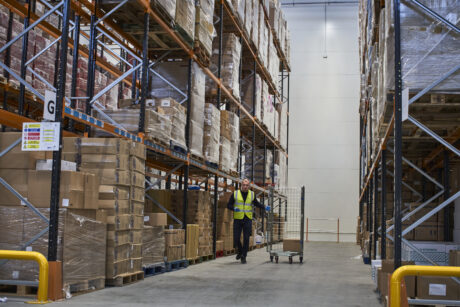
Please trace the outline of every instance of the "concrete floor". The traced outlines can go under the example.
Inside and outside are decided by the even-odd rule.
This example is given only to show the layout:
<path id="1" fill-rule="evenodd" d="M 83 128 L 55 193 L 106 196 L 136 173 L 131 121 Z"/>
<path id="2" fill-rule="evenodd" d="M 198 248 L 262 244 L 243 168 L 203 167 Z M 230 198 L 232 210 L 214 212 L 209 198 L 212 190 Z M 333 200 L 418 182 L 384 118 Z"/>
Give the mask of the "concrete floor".
<path id="1" fill-rule="evenodd" d="M 231 256 L 192 266 L 186 269 L 147 278 L 143 281 L 128 286 L 117 288 L 109 288 L 91 293 L 74 297 L 66 301 L 54 303 L 49 306 L 187 306 L 202 306 L 206 305 L 223 306 L 317 306 L 364 306 L 368 307 L 381 306 L 375 293 L 370 272 L 370 266 L 363 264 L 361 259 L 355 259 L 361 252 L 356 244 L 308 243 L 305 250 L 304 264 L 300 265 L 297 258 L 294 259 L 294 264 L 290 265 L 287 258 L 280 258 L 280 263 L 271 263 L 264 248 L 249 253 L 247 265 L 242 265 Z M 19 305 L 10 301 L 6 304 L 0 304 L 0 306 Z"/>

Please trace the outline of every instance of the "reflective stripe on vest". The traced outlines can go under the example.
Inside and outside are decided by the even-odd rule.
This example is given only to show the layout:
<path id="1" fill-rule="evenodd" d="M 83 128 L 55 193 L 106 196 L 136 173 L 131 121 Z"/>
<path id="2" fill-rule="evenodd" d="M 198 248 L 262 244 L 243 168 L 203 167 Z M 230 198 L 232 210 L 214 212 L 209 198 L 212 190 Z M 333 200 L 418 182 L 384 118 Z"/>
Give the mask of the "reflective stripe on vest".
<path id="1" fill-rule="evenodd" d="M 248 194 L 245 201 L 243 198 L 242 191 L 238 190 L 234 192 L 234 207 L 239 209 L 241 211 L 237 212 L 234 211 L 234 219 L 243 219 L 245 215 L 250 219 L 252 219 L 253 206 L 252 204 L 254 200 L 254 192 L 252 191 L 248 191 Z"/>

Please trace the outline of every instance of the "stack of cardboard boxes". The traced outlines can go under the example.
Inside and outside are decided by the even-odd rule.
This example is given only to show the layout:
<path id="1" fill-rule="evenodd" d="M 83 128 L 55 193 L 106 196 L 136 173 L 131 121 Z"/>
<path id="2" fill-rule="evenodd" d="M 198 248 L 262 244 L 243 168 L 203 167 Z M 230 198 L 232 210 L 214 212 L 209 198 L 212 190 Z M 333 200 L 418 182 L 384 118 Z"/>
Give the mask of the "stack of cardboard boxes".
<path id="1" fill-rule="evenodd" d="M 210 57 L 212 53 L 212 43 L 214 38 L 216 34 L 213 21 L 214 15 L 214 0 L 200 0 L 196 2 L 196 12 L 195 35 L 195 46 L 200 46 L 208 57 Z"/>
<path id="2" fill-rule="evenodd" d="M 212 104 L 206 103 L 205 107 L 204 118 L 204 129 L 203 150 L 204 156 L 207 161 L 218 164 L 219 162 L 220 136 L 220 111 Z"/>
<path id="3" fill-rule="evenodd" d="M 63 169 L 68 169 L 61 172 L 59 208 L 58 247 L 57 260 L 62 261 L 63 283 L 65 289 L 69 289 L 73 285 L 80 284 L 86 280 L 105 279 L 105 248 L 106 236 L 104 215 L 97 211 L 98 207 L 98 194 L 99 181 L 98 176 L 84 172 L 77 172 L 75 163 L 62 161 Z M 0 235 L 0 249 L 36 251 L 48 256 L 48 233 L 46 232 L 34 242 L 28 242 L 49 225 L 42 218 L 50 219 L 51 172 L 52 160 L 45 160 L 51 156 L 49 152 L 31 152 L 21 151 L 20 143 L 10 151 L 0 158 L 0 177 L 34 206 L 42 216 L 36 214 L 2 185 L 0 189 L 0 224 L 2 228 Z M 10 261 L 3 265 L 0 271 L 0 279 L 7 280 L 38 280 L 38 265 L 32 262 L 16 261 Z M 0 134 L 0 150 L 4 150 L 21 137 L 21 133 L 9 132 Z"/>
<path id="4" fill-rule="evenodd" d="M 198 257 L 199 251 L 199 225 L 197 224 L 187 224 L 187 230 L 186 251 L 186 258 L 189 259 L 195 259 Z"/>
<path id="5" fill-rule="evenodd" d="M 231 192 L 227 192 L 222 195 L 219 199 L 218 203 L 217 224 L 217 239 L 223 242 L 223 250 L 228 251 L 233 250 L 233 240 L 234 242 L 233 233 L 233 211 L 227 209 L 227 204 L 229 199 L 231 195 Z"/>
<path id="6" fill-rule="evenodd" d="M 164 232 L 165 239 L 166 261 L 169 262 L 185 259 L 186 255 L 185 250 L 185 229 L 165 229 Z"/>
<path id="7" fill-rule="evenodd" d="M 77 138 L 74 144 L 78 151 L 78 158 L 80 162 L 80 169 L 97 175 L 100 179 L 99 196 L 99 205 L 107 214 L 107 245 L 106 278 L 110 279 L 122 274 L 141 271 L 142 261 L 142 241 L 144 198 L 145 160 L 146 154 L 144 145 L 120 139 L 102 138 Z"/>
<path id="8" fill-rule="evenodd" d="M 159 263 L 164 262 L 165 250 L 165 243 L 164 226 L 152 226 L 144 225 L 143 231 L 142 242 L 142 262 L 143 266 L 147 266 Z"/>

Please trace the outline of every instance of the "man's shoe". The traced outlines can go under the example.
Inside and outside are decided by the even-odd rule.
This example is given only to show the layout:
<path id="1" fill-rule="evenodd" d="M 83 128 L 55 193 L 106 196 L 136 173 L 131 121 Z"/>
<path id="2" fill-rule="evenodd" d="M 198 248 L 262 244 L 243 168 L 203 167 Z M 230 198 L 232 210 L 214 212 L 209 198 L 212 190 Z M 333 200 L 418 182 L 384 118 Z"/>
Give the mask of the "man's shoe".
<path id="1" fill-rule="evenodd" d="M 237 254 L 236 259 L 236 260 L 240 260 L 241 258 L 241 254 Z"/>
<path id="2" fill-rule="evenodd" d="M 247 263 L 246 258 L 247 257 L 242 257 L 241 259 L 241 263 L 244 264 L 246 264 Z"/>

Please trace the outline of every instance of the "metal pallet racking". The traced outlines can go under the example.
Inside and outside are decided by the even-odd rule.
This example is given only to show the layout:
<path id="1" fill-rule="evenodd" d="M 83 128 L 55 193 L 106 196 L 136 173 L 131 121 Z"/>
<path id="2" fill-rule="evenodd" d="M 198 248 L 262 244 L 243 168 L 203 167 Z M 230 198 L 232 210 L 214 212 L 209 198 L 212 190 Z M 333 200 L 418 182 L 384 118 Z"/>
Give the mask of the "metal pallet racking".
<path id="1" fill-rule="evenodd" d="M 195 53 L 190 40 L 154 6 L 147 0 L 123 1 L 85 0 L 81 1 L 65 0 L 51 2 L 39 0 L 28 0 L 24 3 L 12 0 L 1 0 L 0 4 L 10 10 L 10 22 L 14 15 L 24 19 L 24 30 L 14 37 L 10 34 L 6 44 L 0 48 L 0 52 L 8 53 L 11 46 L 21 38 L 24 46 L 28 46 L 28 34 L 38 28 L 54 40 L 32 59 L 27 60 L 27 47 L 23 49 L 20 76 L 10 68 L 9 55 L 0 66 L 5 72 L 6 82 L 1 82 L 3 108 L 0 112 L 0 125 L 22 130 L 22 123 L 40 119 L 44 96 L 26 81 L 26 72 L 45 82 L 48 88 L 57 92 L 57 117 L 61 125 L 61 136 L 90 135 L 92 129 L 97 128 L 117 137 L 146 144 L 148 155 L 146 166 L 165 172 L 154 182 L 146 178 L 149 188 L 164 180 L 168 189 L 173 181 L 187 193 L 189 183 L 205 184 L 206 191 L 213 183 L 215 191 L 233 188 L 229 181 L 236 185 L 240 180 L 240 176 L 221 170 L 192 157 L 189 152 L 179 152 L 153 141 L 144 139 L 144 116 L 148 87 L 148 74 L 160 75 L 154 69 L 157 63 L 172 58 L 188 62 L 188 93 L 183 93 L 185 103 L 190 106 L 190 97 L 191 67 L 193 62 L 197 63 L 209 78 L 213 80 L 218 91 L 217 104 L 222 107 L 231 105 L 252 122 L 252 133 L 243 136 L 250 141 L 254 164 L 254 150 L 263 141 L 265 162 L 267 150 L 278 151 L 287 156 L 287 151 L 272 137 L 255 116 L 251 114 L 221 81 L 220 65 L 222 56 L 222 34 L 224 29 L 236 33 L 244 43 L 243 52 L 250 55 L 249 60 L 244 60 L 242 69 L 251 69 L 258 72 L 269 84 L 271 94 L 275 95 L 278 103 L 289 103 L 289 66 L 276 39 L 275 44 L 281 61 L 281 80 L 271 80 L 267 70 L 262 64 L 254 47 L 225 0 L 216 1 L 216 9 L 219 13 L 219 68 L 216 75 L 207 68 L 202 59 Z M 131 88 L 133 98 L 138 98 L 141 108 L 138 134 L 130 133 L 103 113 L 105 109 L 97 100 L 117 85 Z M 48 260 L 56 260 L 59 186 L 61 150 L 53 153 L 53 162 L 51 214 L 49 222 L 49 249 Z M 38 57 L 51 48 L 56 48 L 57 71 L 54 85 L 47 82 L 29 65 Z M 88 59 L 87 97 L 75 97 L 79 56 Z M 96 68 L 109 74 L 115 79 L 107 87 L 96 92 L 94 76 Z M 66 73 L 69 51 L 72 50 L 70 96 L 66 95 Z M 214 208 L 213 251 L 215 255 L 217 193 L 214 193 Z M 253 188 L 261 195 L 266 195 L 268 190 L 264 181 L 260 186 L 253 183 Z M 189 148 L 190 107 L 187 107 L 186 144 Z M 36 1 L 47 7 L 45 13 L 40 16 L 34 11 Z M 75 107 L 77 101 L 86 103 L 86 112 L 79 111 Z M 264 9 L 264 20 L 270 31 L 272 40 L 274 33 L 269 24 L 267 11 Z M 59 28 L 45 20 L 51 16 L 59 19 Z M 19 80 L 19 89 L 7 82 L 11 78 Z M 187 198 L 184 198 L 184 229 L 186 224 Z M 99 113 L 104 120 L 91 116 L 92 109 Z M 136 13 L 135 18 L 124 12 L 128 8 Z M 152 33 L 154 29 L 160 30 L 162 36 Z M 82 37 L 88 41 L 88 47 L 81 42 Z M 12 191 L 12 187 L 2 180 L 3 184 Z M 284 196 L 278 193 L 280 203 Z M 32 210 L 33 205 L 26 202 Z M 46 233 L 45 228 L 39 235 Z M 210 182 L 209 177 L 215 177 Z"/>
<path id="2" fill-rule="evenodd" d="M 360 121 L 360 190 L 359 203 L 360 221 L 367 221 L 367 230 L 370 234 L 368 253 L 371 259 L 376 259 L 378 241 L 380 237 L 380 251 L 381 259 L 386 259 L 386 240 L 394 241 L 394 255 L 395 269 L 401 266 L 402 250 L 403 245 L 409 248 L 425 261 L 435 265 L 439 265 L 404 237 L 431 217 L 443 211 L 444 225 L 444 241 L 453 241 L 450 230 L 453 208 L 452 204 L 460 195 L 460 191 L 451 191 L 449 175 L 452 166 L 459 161 L 460 152 L 458 148 L 460 136 L 456 119 L 459 113 L 458 89 L 449 91 L 438 87 L 454 77 L 460 66 L 457 62 L 444 71 L 436 71 L 438 75 L 426 82 L 422 88 L 409 88 L 404 85 L 409 73 L 403 74 L 403 56 L 407 56 L 401 46 L 408 34 L 407 29 L 402 29 L 400 20 L 410 14 L 423 16 L 425 24 L 419 26 L 435 25 L 446 36 L 456 36 L 460 31 L 459 27 L 447 19 L 435 6 L 431 7 L 417 0 L 411 1 L 391 0 L 384 4 L 393 6 L 384 13 L 392 14 L 394 23 L 394 77 L 395 88 L 387 96 L 381 122 L 377 129 L 378 140 L 373 142 L 372 121 L 374 111 L 368 95 L 365 99 Z M 417 60 L 416 67 L 433 58 L 432 52 L 443 40 L 434 45 L 416 46 L 425 54 Z M 386 197 L 392 194 L 394 198 L 394 206 L 393 225 L 387 225 L 387 208 L 390 204 Z M 427 102 L 434 94 L 439 94 L 449 101 L 445 103 Z M 409 212 L 402 201 L 418 203 L 417 208 Z M 429 212 L 409 222 L 422 208 L 430 208 Z M 443 62 L 443 56 L 450 56 L 452 51 L 447 50 L 439 56 L 439 61 Z M 388 185 L 388 175 L 394 178 L 393 185 Z M 408 194 L 403 196 L 403 188 Z M 388 171 L 390 165 L 394 171 Z"/>

